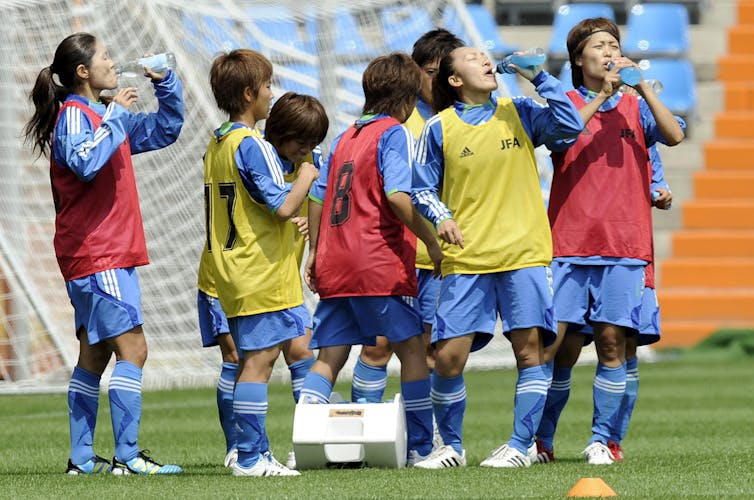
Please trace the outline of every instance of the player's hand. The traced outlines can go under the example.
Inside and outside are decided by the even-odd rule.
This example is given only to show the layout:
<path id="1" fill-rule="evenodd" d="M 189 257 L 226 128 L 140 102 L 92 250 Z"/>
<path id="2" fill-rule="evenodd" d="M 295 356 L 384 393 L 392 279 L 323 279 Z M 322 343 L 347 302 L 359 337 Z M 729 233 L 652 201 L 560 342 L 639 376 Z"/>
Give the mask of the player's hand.
<path id="1" fill-rule="evenodd" d="M 454 219 L 446 219 L 437 226 L 437 233 L 440 238 L 447 243 L 457 245 L 461 248 L 464 248 L 464 239 L 459 227 L 458 227 Z"/>
<path id="2" fill-rule="evenodd" d="M 126 87 L 119 89 L 112 101 L 117 103 L 124 107 L 124 108 L 129 109 L 134 102 L 138 101 L 137 88 L 135 87 Z"/>
<path id="3" fill-rule="evenodd" d="M 305 282 L 310 289 L 313 293 L 317 293 L 316 285 L 315 272 L 315 252 L 312 252 L 310 248 L 310 250 L 304 270 L 304 278 Z"/>
<path id="4" fill-rule="evenodd" d="M 621 67 L 616 62 L 611 69 L 606 72 L 599 92 L 609 97 L 615 94 L 623 84 L 622 83 L 618 72 Z"/>
<path id="5" fill-rule="evenodd" d="M 660 209 L 666 210 L 671 208 L 672 200 L 672 195 L 671 191 L 663 188 L 656 188 L 655 191 L 660 194 L 653 201 L 653 206 L 654 206 Z"/>
<path id="6" fill-rule="evenodd" d="M 148 77 L 153 81 L 158 83 L 163 81 L 165 78 L 167 74 L 167 72 L 163 73 L 158 73 L 154 72 L 148 67 L 144 67 L 144 75 Z"/>
<path id="7" fill-rule="evenodd" d="M 442 252 L 439 245 L 435 241 L 435 244 L 428 248 L 427 246 L 428 254 L 434 266 L 433 273 L 434 277 L 441 277 L 441 263 L 445 256 Z"/>
<path id="8" fill-rule="evenodd" d="M 296 216 L 290 219 L 291 222 L 295 224 L 298 228 L 299 233 L 304 236 L 305 239 L 308 240 L 308 232 L 309 234 L 308 225 L 308 217 Z"/>
<path id="9" fill-rule="evenodd" d="M 318 179 L 319 175 L 319 171 L 312 163 L 306 162 L 302 162 L 299 171 L 299 177 L 304 176 L 308 177 L 312 183 L 315 179 Z"/>
<path id="10" fill-rule="evenodd" d="M 536 66 L 523 68 L 515 65 L 516 64 L 510 64 L 509 67 L 514 68 L 521 76 L 531 82 L 544 68 L 543 64 Z"/>

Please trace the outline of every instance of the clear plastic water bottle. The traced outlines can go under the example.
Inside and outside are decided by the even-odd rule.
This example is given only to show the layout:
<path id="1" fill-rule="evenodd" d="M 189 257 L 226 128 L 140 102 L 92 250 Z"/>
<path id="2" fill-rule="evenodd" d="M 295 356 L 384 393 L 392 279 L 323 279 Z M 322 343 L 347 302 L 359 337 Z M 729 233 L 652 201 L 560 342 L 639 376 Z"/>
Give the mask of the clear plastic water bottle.
<path id="1" fill-rule="evenodd" d="M 653 89 L 653 90 L 656 95 L 658 95 L 662 93 L 664 87 L 661 81 L 656 79 L 648 79 L 644 81 Z"/>
<path id="2" fill-rule="evenodd" d="M 147 67 L 156 73 L 165 73 L 169 69 L 174 69 L 177 67 L 175 55 L 171 52 L 162 53 L 145 57 L 130 61 L 116 67 L 115 71 L 119 75 L 127 77 L 133 77 L 144 74 L 143 68 Z"/>
<path id="3" fill-rule="evenodd" d="M 634 86 L 638 84 L 641 80 L 641 74 L 640 70 L 632 66 L 628 66 L 618 70 L 622 83 L 630 86 Z M 610 70 L 614 67 L 614 63 L 610 62 L 608 66 L 608 70 Z"/>
<path id="4" fill-rule="evenodd" d="M 502 62 L 498 64 L 496 68 L 498 73 L 506 73 L 511 74 L 516 73 L 515 69 L 509 66 L 512 64 L 521 68 L 530 68 L 543 65 L 546 59 L 545 50 L 539 47 L 531 48 L 519 53 L 510 54 L 504 58 Z"/>

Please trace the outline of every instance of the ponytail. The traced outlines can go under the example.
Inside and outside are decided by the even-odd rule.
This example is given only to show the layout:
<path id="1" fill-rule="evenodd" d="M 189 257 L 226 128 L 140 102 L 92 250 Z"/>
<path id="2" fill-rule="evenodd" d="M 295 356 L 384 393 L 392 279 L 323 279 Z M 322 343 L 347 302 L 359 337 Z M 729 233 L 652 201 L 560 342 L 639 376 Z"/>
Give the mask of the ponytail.
<path id="1" fill-rule="evenodd" d="M 52 72 L 52 67 L 48 66 L 41 70 L 38 75 L 30 97 L 34 105 L 35 111 L 32 117 L 26 125 L 24 131 L 27 140 L 32 142 L 33 149 L 39 151 L 39 156 L 46 154 L 50 141 L 56 118 L 61 106 L 61 102 L 66 96 L 68 92 L 65 88 L 55 83 Z"/>
<path id="2" fill-rule="evenodd" d="M 32 142 L 33 150 L 38 150 L 40 156 L 46 153 L 51 144 L 52 134 L 61 104 L 68 94 L 74 92 L 79 82 L 75 69 L 82 64 L 88 68 L 96 51 L 96 39 L 93 35 L 86 33 L 76 33 L 64 39 L 57 47 L 53 62 L 50 66 L 43 68 L 39 73 L 29 98 L 34 104 L 35 112 L 24 128 L 24 133 L 26 140 Z M 56 75 L 60 84 L 56 83 L 52 74 Z"/>

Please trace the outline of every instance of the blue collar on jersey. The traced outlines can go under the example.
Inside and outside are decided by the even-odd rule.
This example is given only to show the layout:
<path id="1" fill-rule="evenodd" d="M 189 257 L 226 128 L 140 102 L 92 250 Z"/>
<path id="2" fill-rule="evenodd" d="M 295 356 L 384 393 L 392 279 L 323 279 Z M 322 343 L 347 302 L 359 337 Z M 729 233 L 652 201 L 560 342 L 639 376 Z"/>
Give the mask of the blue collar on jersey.
<path id="1" fill-rule="evenodd" d="M 608 111 L 615 108 L 618 104 L 623 95 L 621 92 L 617 92 L 609 98 L 600 106 L 599 111 Z M 578 91 L 587 103 L 594 99 L 598 93 L 593 91 L 592 91 L 583 86 L 578 87 Z"/>

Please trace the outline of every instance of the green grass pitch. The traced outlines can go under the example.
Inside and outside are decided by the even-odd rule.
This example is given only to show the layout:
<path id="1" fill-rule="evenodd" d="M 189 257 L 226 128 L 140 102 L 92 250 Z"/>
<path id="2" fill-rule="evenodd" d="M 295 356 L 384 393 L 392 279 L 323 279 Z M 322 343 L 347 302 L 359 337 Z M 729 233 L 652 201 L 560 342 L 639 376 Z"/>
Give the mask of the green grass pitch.
<path id="1" fill-rule="evenodd" d="M 640 365 L 641 385 L 636 411 L 624 447 L 627 461 L 610 466 L 588 466 L 580 455 L 590 434 L 592 366 L 577 367 L 574 371 L 572 397 L 562 416 L 556 443 L 557 463 L 512 470 L 482 469 L 477 464 L 510 436 L 515 370 L 467 372 L 468 399 L 464 435 L 469 463 L 468 468 L 436 471 L 374 469 L 305 471 L 299 478 L 235 478 L 221 465 L 225 446 L 217 419 L 214 389 L 148 392 L 144 396 L 140 446 L 151 449 L 156 460 L 182 464 L 186 473 L 176 477 L 67 476 L 63 474 L 68 454 L 67 404 L 65 395 L 0 395 L 0 498 L 316 498 L 320 499 L 371 498 L 562 498 L 581 477 L 602 477 L 622 498 L 754 498 L 754 365 L 750 359 L 697 361 L 678 359 Z M 291 447 L 292 399 L 288 385 L 270 385 L 268 429 L 275 455 L 283 459 Z M 107 401 L 102 398 L 94 449 L 104 457 L 113 454 Z M 398 391 L 398 380 L 390 378 L 386 398 Z M 350 386 L 338 383 L 337 391 L 348 395 Z"/>

